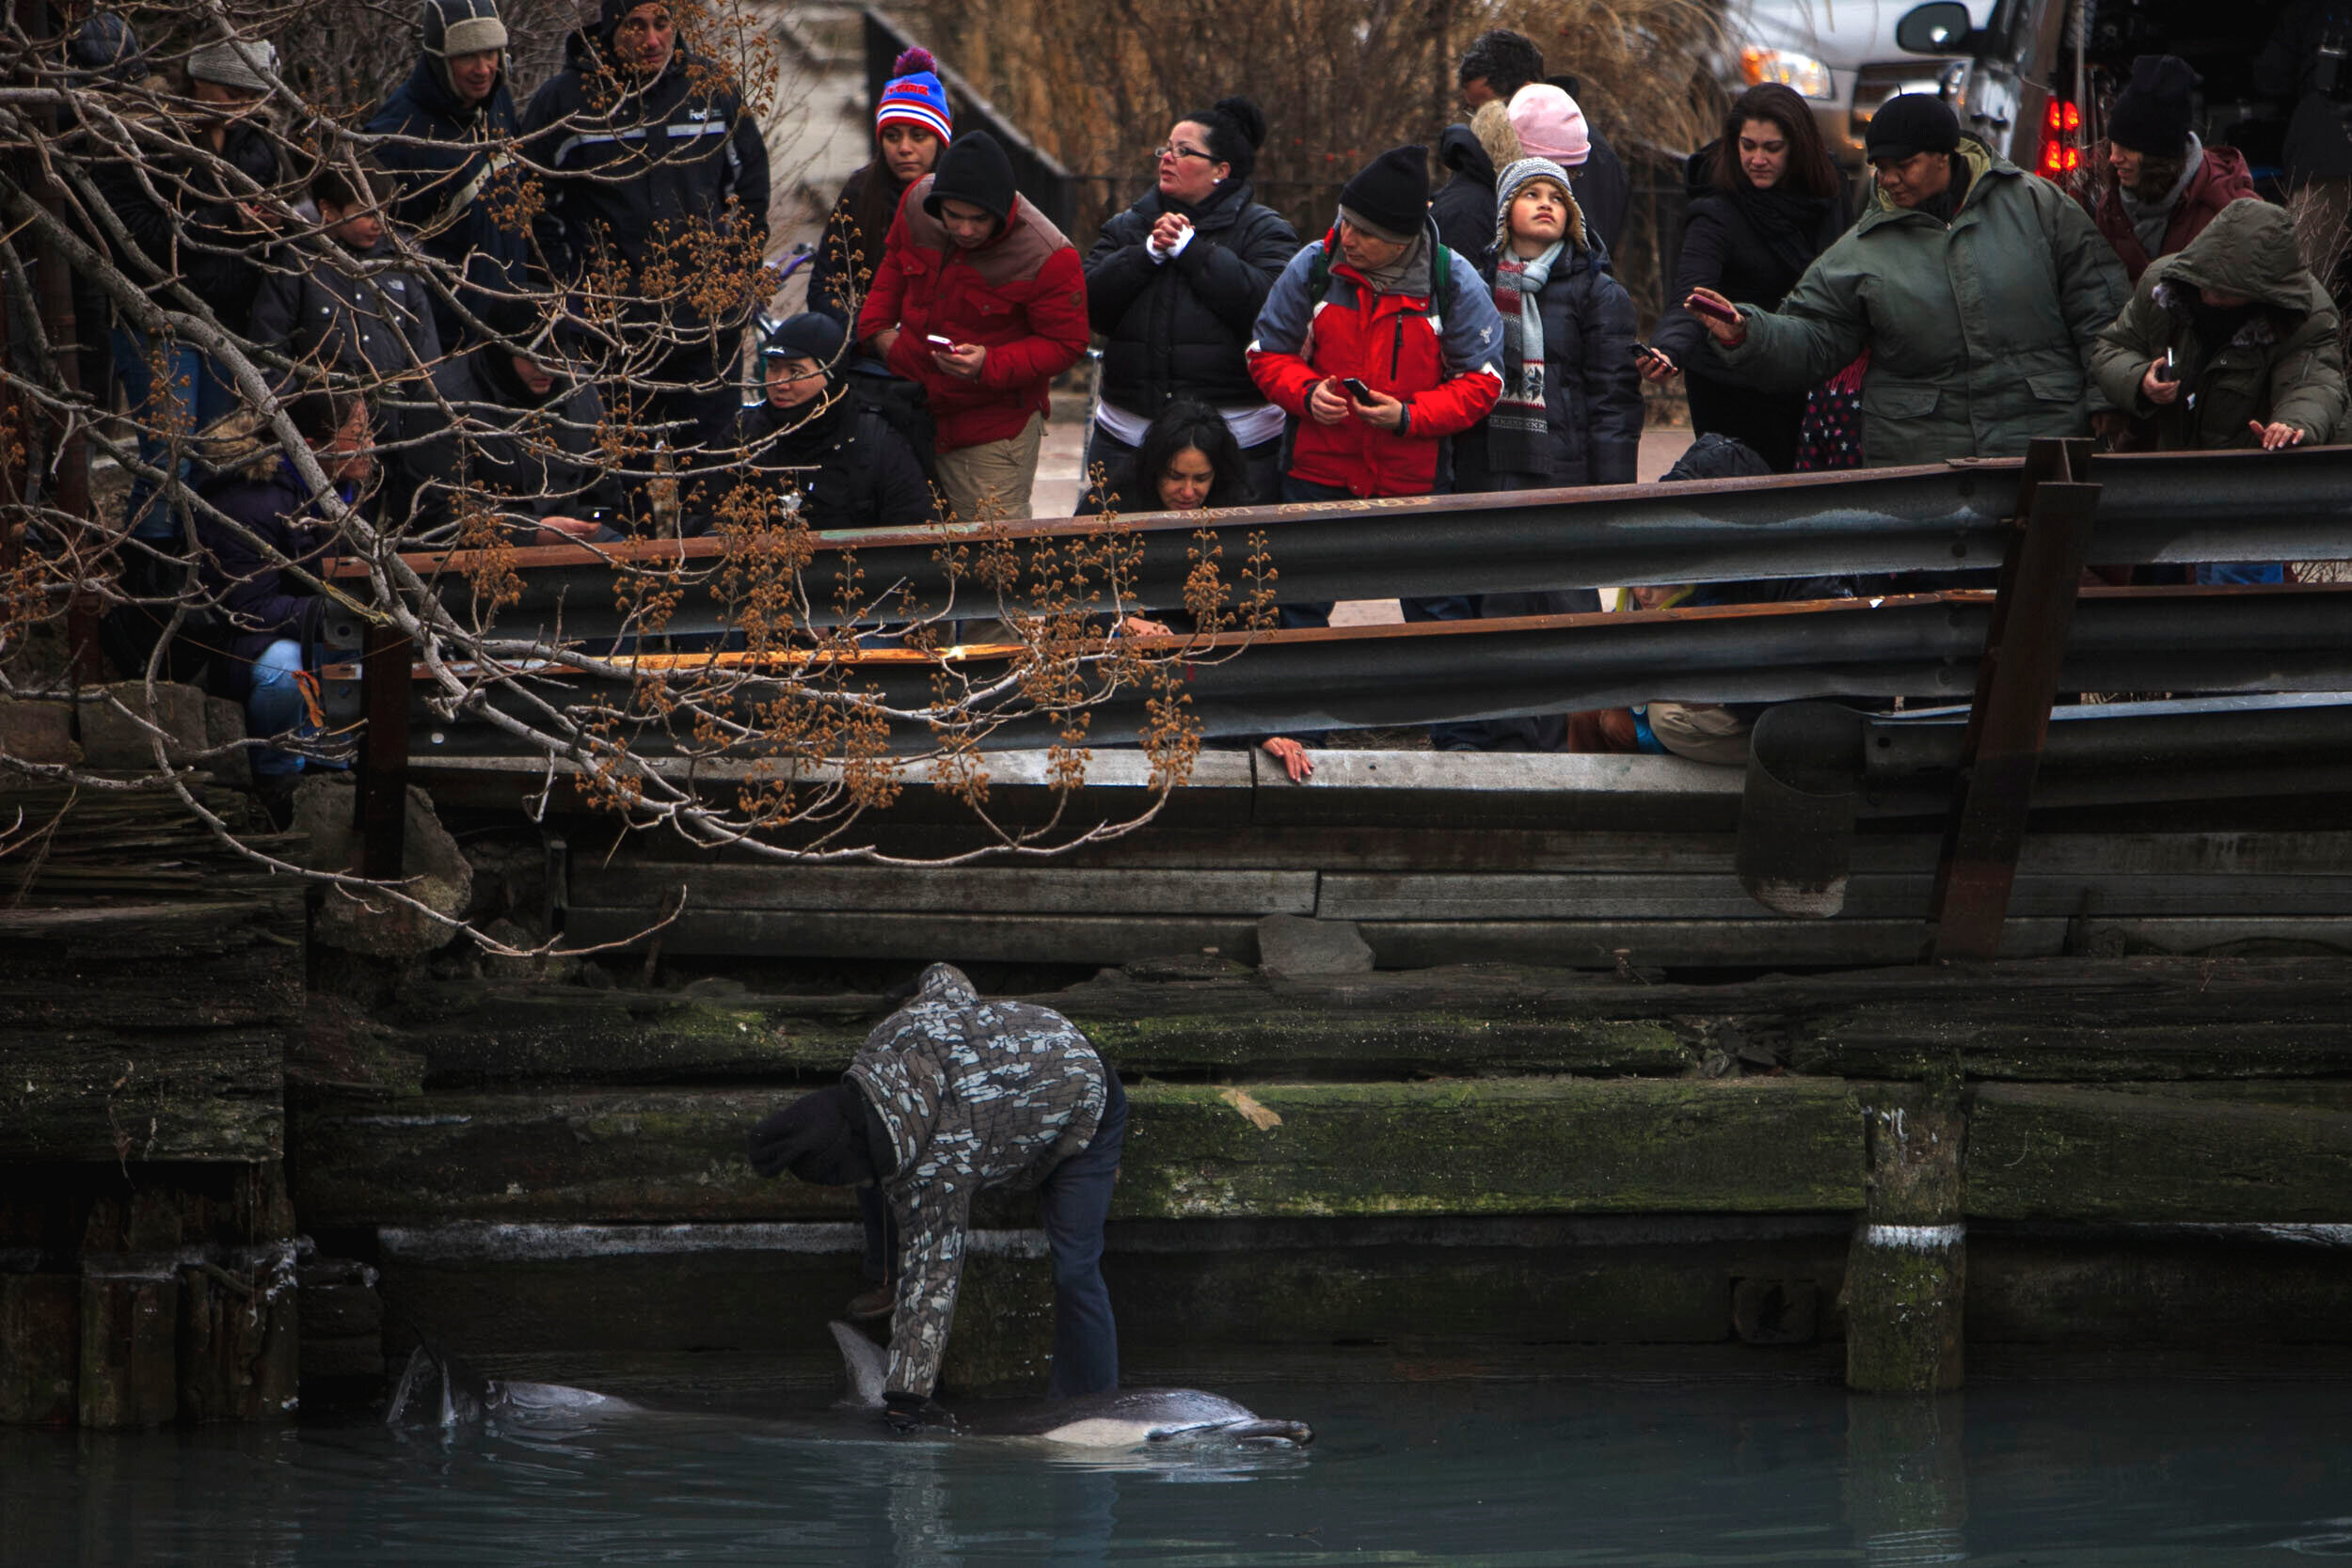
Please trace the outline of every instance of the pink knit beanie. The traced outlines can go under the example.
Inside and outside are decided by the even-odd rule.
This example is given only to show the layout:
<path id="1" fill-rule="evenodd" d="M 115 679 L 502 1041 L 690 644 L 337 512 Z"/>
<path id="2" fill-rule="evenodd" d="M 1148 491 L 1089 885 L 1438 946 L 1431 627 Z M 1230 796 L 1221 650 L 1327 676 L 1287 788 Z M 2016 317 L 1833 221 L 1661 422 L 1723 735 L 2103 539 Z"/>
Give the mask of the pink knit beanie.
<path id="1" fill-rule="evenodd" d="M 1572 98 L 1559 87 L 1537 82 L 1521 87 L 1510 101 L 1509 118 L 1526 156 L 1549 158 L 1572 170 L 1586 162 L 1590 150 L 1590 136 L 1584 115 Z"/>

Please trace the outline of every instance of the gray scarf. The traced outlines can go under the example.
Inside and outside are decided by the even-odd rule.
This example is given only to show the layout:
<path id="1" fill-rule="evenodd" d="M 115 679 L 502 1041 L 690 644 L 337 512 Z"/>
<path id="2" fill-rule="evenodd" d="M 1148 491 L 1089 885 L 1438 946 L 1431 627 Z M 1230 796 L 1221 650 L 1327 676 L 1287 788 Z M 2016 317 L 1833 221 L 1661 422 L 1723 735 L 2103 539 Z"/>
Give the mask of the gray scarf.
<path id="1" fill-rule="evenodd" d="M 1376 269 L 1357 269 L 1378 295 L 1401 293 L 1427 296 L 1432 285 L 1432 270 L 1425 230 L 1411 236 L 1406 248 L 1386 266 Z M 1376 237 L 1394 239 L 1390 231 L 1364 221 L 1343 206 L 1340 215 L 1352 226 Z"/>
<path id="2" fill-rule="evenodd" d="M 1557 241 L 1536 257 L 1522 260 L 1505 249 L 1497 257 L 1493 295 L 1504 327 L 1504 387 L 1488 418 L 1487 450 L 1490 467 L 1496 472 L 1551 477 L 1553 465 L 1546 391 L 1546 354 L 1539 293 L 1566 245 Z"/>
<path id="3" fill-rule="evenodd" d="M 2121 206 L 2144 251 L 2151 258 L 2160 257 L 2173 211 L 2201 169 L 2203 153 L 2201 140 L 2192 133 L 2189 137 L 2188 151 L 2182 172 L 2169 190 L 2157 201 L 2144 202 L 2137 198 L 2131 190 L 2119 184 L 2117 190 Z"/>

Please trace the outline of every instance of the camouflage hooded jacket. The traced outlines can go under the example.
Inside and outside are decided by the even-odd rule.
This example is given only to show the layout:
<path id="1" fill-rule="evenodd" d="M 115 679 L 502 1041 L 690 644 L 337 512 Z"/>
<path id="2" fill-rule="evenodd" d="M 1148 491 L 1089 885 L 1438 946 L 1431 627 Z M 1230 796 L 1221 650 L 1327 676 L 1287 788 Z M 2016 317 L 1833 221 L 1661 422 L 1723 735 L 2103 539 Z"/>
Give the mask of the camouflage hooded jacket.
<path id="1" fill-rule="evenodd" d="M 972 1195 L 985 1187 L 1035 1187 L 1060 1162 L 1087 1147 L 1097 1130 L 1106 1098 L 1105 1068 L 1084 1035 L 1057 1012 L 1019 1003 L 983 1001 L 961 970 L 940 963 L 925 971 L 915 998 L 875 1029 L 848 1070 L 887 1131 L 891 1146 L 881 1187 L 899 1222 L 900 1254 L 888 1382 L 891 1392 L 931 1393 L 952 1325 Z"/>

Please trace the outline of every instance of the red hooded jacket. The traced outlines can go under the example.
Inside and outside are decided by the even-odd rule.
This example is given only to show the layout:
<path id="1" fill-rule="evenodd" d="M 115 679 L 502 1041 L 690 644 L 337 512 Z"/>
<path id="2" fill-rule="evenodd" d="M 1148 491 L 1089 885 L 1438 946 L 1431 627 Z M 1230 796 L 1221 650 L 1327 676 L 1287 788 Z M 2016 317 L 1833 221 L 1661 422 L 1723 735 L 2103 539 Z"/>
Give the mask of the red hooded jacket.
<path id="1" fill-rule="evenodd" d="M 1046 413 L 1050 380 L 1084 355 L 1089 332 L 1082 262 L 1074 247 L 1028 200 L 1018 197 L 1011 217 L 996 236 L 977 249 L 962 250 L 922 205 L 933 186 L 930 176 L 908 188 L 886 238 L 883 257 L 858 317 L 854 337 L 861 342 L 894 325 L 901 330 L 886 360 L 889 370 L 924 386 L 937 428 L 937 449 L 946 451 L 1019 436 L 1031 415 Z M 932 334 L 989 349 L 977 382 L 946 374 L 936 367 L 927 336 Z"/>
<path id="2" fill-rule="evenodd" d="M 2244 154 L 2234 148 L 2206 146 L 2200 169 L 2172 209 L 2160 255 L 2172 255 L 2185 248 L 2232 200 L 2258 197 Z M 2107 182 L 2092 213 L 2095 225 L 2112 245 L 2135 287 L 2144 270 L 2156 259 L 2146 252 L 2122 208 L 2113 181 Z"/>

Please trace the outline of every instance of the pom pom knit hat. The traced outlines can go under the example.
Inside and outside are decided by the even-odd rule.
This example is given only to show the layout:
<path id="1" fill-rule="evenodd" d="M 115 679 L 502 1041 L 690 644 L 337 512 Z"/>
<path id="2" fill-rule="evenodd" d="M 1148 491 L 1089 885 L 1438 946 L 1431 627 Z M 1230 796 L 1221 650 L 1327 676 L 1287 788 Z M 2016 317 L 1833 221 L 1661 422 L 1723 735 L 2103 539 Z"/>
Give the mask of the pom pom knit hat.
<path id="1" fill-rule="evenodd" d="M 882 92 L 874 123 L 877 132 L 894 121 L 915 124 L 930 131 L 944 143 L 953 140 L 951 116 L 945 89 L 936 72 L 936 60 L 927 50 L 912 47 L 901 54 L 894 65 L 894 76 Z"/>

